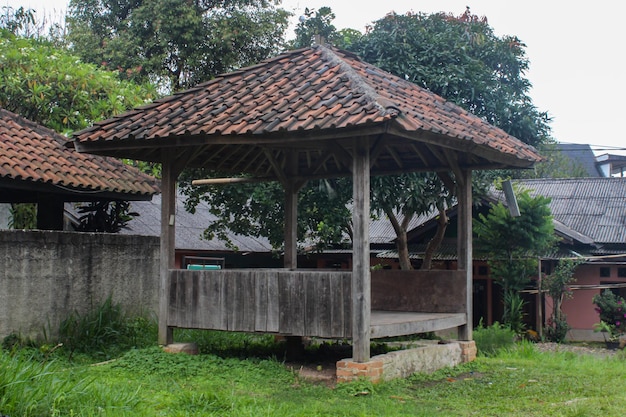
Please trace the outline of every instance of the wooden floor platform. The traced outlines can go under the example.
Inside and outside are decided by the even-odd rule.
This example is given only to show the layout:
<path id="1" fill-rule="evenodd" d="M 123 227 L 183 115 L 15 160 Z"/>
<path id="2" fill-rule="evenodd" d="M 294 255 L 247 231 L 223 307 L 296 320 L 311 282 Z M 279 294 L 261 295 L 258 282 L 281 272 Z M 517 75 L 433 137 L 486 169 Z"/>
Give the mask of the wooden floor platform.
<path id="1" fill-rule="evenodd" d="M 467 320 L 465 313 L 428 313 L 385 311 L 376 310 L 371 312 L 370 325 L 370 338 L 381 338 L 431 332 L 441 330 L 452 328 L 466 324 Z"/>

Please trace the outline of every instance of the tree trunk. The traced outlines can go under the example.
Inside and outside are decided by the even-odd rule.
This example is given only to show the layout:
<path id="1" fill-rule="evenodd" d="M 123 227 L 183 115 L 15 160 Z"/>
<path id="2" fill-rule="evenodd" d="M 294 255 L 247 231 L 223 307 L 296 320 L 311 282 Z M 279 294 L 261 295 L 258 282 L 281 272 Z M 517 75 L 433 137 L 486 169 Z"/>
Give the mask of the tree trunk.
<path id="1" fill-rule="evenodd" d="M 434 254 L 441 245 L 449 222 L 446 211 L 444 207 L 438 204 L 439 214 L 437 221 L 438 225 L 435 235 L 429 242 L 425 251 L 423 262 L 421 268 L 423 270 L 430 270 L 432 267 L 432 259 Z"/>
<path id="2" fill-rule="evenodd" d="M 413 270 L 410 260 L 408 246 L 407 228 L 410 218 L 405 217 L 401 224 L 398 220 L 392 209 L 385 207 L 384 210 L 391 222 L 397 237 L 396 242 L 399 260 L 400 269 L 405 270 Z"/>

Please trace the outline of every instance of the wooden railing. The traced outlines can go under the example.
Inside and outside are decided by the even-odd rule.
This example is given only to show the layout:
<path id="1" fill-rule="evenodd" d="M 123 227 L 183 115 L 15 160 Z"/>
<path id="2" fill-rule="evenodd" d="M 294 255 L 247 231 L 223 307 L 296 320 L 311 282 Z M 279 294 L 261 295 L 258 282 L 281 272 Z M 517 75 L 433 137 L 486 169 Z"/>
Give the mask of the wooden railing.
<path id="1" fill-rule="evenodd" d="M 288 335 L 345 338 L 351 336 L 351 272 L 267 269 L 263 270 L 236 270 L 204 271 L 170 270 L 168 326 L 173 327 L 222 330 L 233 331 L 273 333 Z"/>
<path id="2" fill-rule="evenodd" d="M 231 331 L 273 333 L 287 335 L 333 338 L 350 338 L 352 334 L 351 271 L 294 270 L 280 269 L 240 270 L 170 270 L 167 327 L 209 329 Z M 384 311 L 430 313 L 465 313 L 465 271 L 374 271 L 371 275 L 371 285 L 372 291 L 371 310 Z"/>

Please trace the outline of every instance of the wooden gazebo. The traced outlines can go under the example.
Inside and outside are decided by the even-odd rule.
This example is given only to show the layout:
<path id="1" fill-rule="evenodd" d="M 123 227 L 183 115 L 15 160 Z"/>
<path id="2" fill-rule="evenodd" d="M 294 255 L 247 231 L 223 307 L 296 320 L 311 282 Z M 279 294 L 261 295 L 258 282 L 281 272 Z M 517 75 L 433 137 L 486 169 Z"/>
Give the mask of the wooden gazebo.
<path id="1" fill-rule="evenodd" d="M 460 339 L 471 340 L 472 309 L 471 170 L 530 167 L 541 158 L 534 149 L 464 110 L 419 87 L 361 61 L 352 54 L 321 45 L 288 52 L 254 66 L 223 75 L 198 86 L 94 125 L 73 136 L 77 151 L 162 163 L 161 286 L 159 320 L 159 343 L 171 344 L 173 327 L 266 332 L 288 335 L 352 338 L 354 362 L 367 362 L 370 357 L 370 339 L 458 327 Z M 241 175 L 267 181 L 280 181 L 286 192 L 286 219 L 284 269 L 201 271 L 174 270 L 175 186 L 179 174 L 185 167 L 200 167 L 235 176 Z M 369 241 L 369 175 L 384 175 L 418 171 L 452 173 L 459 202 L 458 271 L 396 273 L 381 277 L 370 272 Z M 353 271 L 297 270 L 296 239 L 297 192 L 308 180 L 352 175 L 353 181 Z"/>

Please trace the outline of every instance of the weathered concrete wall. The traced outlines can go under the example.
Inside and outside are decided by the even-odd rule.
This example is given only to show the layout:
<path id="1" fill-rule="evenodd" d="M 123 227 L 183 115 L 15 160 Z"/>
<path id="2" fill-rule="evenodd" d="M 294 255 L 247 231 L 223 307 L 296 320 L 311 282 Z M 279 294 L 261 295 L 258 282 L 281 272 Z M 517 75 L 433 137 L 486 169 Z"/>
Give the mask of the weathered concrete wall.
<path id="1" fill-rule="evenodd" d="M 0 339 L 15 332 L 32 339 L 41 338 L 45 332 L 54 334 L 61 322 L 72 312 L 84 313 L 99 305 L 110 296 L 130 312 L 152 313 L 158 311 L 159 263 L 159 240 L 154 237 L 107 234 L 42 231 L 0 230 Z"/>

